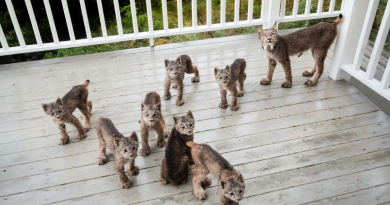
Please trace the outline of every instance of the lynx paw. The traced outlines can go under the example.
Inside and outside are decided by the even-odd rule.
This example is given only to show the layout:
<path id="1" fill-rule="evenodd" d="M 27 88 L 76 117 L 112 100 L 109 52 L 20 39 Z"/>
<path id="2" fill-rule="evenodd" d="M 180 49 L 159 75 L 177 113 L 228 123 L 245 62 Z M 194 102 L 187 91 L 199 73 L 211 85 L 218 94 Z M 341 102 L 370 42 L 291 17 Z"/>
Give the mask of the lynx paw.
<path id="1" fill-rule="evenodd" d="M 244 92 L 242 91 L 238 91 L 238 92 L 237 96 L 240 97 L 244 96 Z"/>
<path id="2" fill-rule="evenodd" d="M 165 100 L 169 100 L 171 97 L 171 95 L 164 95 L 163 98 Z"/>
<path id="3" fill-rule="evenodd" d="M 315 86 L 317 83 L 317 81 L 314 81 L 310 79 L 306 81 L 305 84 L 306 85 L 311 86 Z"/>
<path id="4" fill-rule="evenodd" d="M 161 183 L 162 181 L 163 186 L 164 185 L 168 184 L 168 181 L 162 178 Z"/>
<path id="5" fill-rule="evenodd" d="M 164 138 L 166 139 L 170 136 L 170 132 L 169 131 L 165 131 L 164 134 Z"/>
<path id="6" fill-rule="evenodd" d="M 177 84 L 172 84 L 172 86 L 170 86 L 174 89 L 177 89 Z"/>
<path id="7" fill-rule="evenodd" d="M 182 106 L 184 103 L 184 101 L 182 100 L 180 101 L 176 101 L 176 105 L 178 106 Z"/>
<path id="8" fill-rule="evenodd" d="M 84 132 L 87 132 L 91 129 L 89 127 L 83 127 Z"/>
<path id="9" fill-rule="evenodd" d="M 60 145 L 64 145 L 69 143 L 69 138 L 63 139 L 62 137 L 60 140 Z"/>
<path id="10" fill-rule="evenodd" d="M 191 80 L 193 83 L 200 82 L 200 77 L 192 77 Z"/>
<path id="11" fill-rule="evenodd" d="M 263 78 L 262 80 L 261 78 L 260 84 L 263 85 L 268 85 L 272 82 L 271 81 L 265 78 Z"/>
<path id="12" fill-rule="evenodd" d="M 286 88 L 291 88 L 292 87 L 292 83 L 287 82 L 283 82 L 281 86 L 281 87 Z"/>
<path id="13" fill-rule="evenodd" d="M 220 108 L 225 109 L 229 106 L 228 105 L 227 103 L 220 103 L 219 106 Z"/>
<path id="14" fill-rule="evenodd" d="M 308 77 L 313 76 L 314 72 L 312 73 L 307 70 L 305 70 L 302 74 L 303 76 L 307 76 Z"/>
<path id="15" fill-rule="evenodd" d="M 231 111 L 235 111 L 239 110 L 239 106 L 237 105 L 235 106 L 231 106 L 230 109 Z"/>
<path id="16" fill-rule="evenodd" d="M 150 155 L 151 151 L 150 152 L 150 148 L 144 148 L 140 149 L 139 153 L 140 155 L 145 157 L 146 156 Z"/>
<path id="17" fill-rule="evenodd" d="M 164 140 L 160 140 L 162 141 L 157 141 L 157 147 L 161 148 L 166 146 L 166 141 Z"/>
<path id="18" fill-rule="evenodd" d="M 202 188 L 203 187 L 210 186 L 212 182 L 211 181 L 207 176 L 201 183 Z"/>
<path id="19" fill-rule="evenodd" d="M 80 134 L 78 136 L 79 140 L 81 140 L 87 138 L 87 134 L 85 133 Z"/>
<path id="20" fill-rule="evenodd" d="M 206 199 L 207 197 L 207 192 L 204 190 L 200 191 L 195 191 L 195 193 L 194 193 L 197 199 L 202 200 Z"/>
<path id="21" fill-rule="evenodd" d="M 133 181 L 129 180 L 126 182 L 122 182 L 122 188 L 128 189 L 129 188 L 132 186 L 132 182 Z"/>
<path id="22" fill-rule="evenodd" d="M 128 174 L 132 176 L 134 175 L 138 175 L 139 173 L 139 167 L 137 166 L 133 166 L 135 167 L 131 170 L 128 170 Z"/>
<path id="23" fill-rule="evenodd" d="M 107 162 L 106 158 L 97 158 L 97 164 L 99 165 L 103 165 Z"/>

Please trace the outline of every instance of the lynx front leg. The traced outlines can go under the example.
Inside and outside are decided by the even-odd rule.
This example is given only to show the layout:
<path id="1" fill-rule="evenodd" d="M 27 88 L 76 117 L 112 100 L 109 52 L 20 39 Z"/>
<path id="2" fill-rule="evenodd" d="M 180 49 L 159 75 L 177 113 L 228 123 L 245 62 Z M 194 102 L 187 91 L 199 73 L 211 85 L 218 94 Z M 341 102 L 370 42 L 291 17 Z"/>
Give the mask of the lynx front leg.
<path id="1" fill-rule="evenodd" d="M 57 125 L 61 133 L 60 145 L 64 145 L 68 143 L 69 143 L 69 137 L 66 131 L 66 127 L 65 123 L 61 122 L 56 122 Z"/>
<path id="2" fill-rule="evenodd" d="M 133 176 L 134 175 L 138 175 L 139 173 L 139 167 L 137 166 L 135 166 L 135 159 L 131 159 L 128 164 L 128 174 Z"/>
<path id="3" fill-rule="evenodd" d="M 290 60 L 287 60 L 282 63 L 281 63 L 285 73 L 285 82 L 282 83 L 281 87 L 286 88 L 291 88 L 292 86 L 292 78 L 291 65 Z"/>
<path id="4" fill-rule="evenodd" d="M 203 182 L 203 185 L 208 185 L 205 183 L 208 183 L 206 179 L 207 177 L 207 172 L 204 170 L 197 167 L 195 166 L 197 165 L 192 165 L 191 168 L 193 176 L 193 185 L 194 193 L 197 199 L 202 200 L 206 199 L 207 197 L 207 192 L 203 189 L 202 184 Z M 211 180 L 210 182 L 209 186 L 211 184 Z"/>
<path id="5" fill-rule="evenodd" d="M 269 85 L 271 83 L 274 71 L 277 64 L 276 60 L 272 59 L 268 57 L 268 66 L 267 77 L 262 79 L 260 82 L 261 85 Z"/>
<path id="6" fill-rule="evenodd" d="M 142 156 L 146 156 L 150 155 L 151 151 L 150 152 L 150 147 L 148 143 L 148 135 L 149 129 L 145 126 L 141 124 L 141 141 L 142 147 L 139 152 L 140 155 Z"/>
<path id="7" fill-rule="evenodd" d="M 231 108 L 230 106 L 231 111 L 236 111 L 240 108 L 239 107 L 237 103 L 237 98 L 238 92 L 236 87 L 234 85 L 233 88 L 230 92 L 231 92 L 232 99 L 231 104 Z"/>
<path id="8" fill-rule="evenodd" d="M 162 148 L 163 146 L 164 148 L 166 144 L 165 137 L 164 126 L 163 128 L 162 122 L 160 122 L 161 124 L 157 126 L 155 130 L 158 136 L 157 137 L 157 147 Z"/>
<path id="9" fill-rule="evenodd" d="M 167 75 L 165 78 L 164 90 L 164 94 L 163 99 L 165 100 L 169 100 L 171 97 L 170 91 L 171 81 L 168 77 Z"/>
<path id="10" fill-rule="evenodd" d="M 132 182 L 127 176 L 125 173 L 124 168 L 124 164 L 121 164 L 121 162 L 115 162 L 115 169 L 121 182 L 122 186 L 122 188 L 130 188 L 132 186 Z"/>
<path id="11" fill-rule="evenodd" d="M 227 100 L 226 97 L 227 91 L 223 89 L 220 89 L 221 97 L 221 103 L 219 105 L 220 108 L 226 109 L 228 106 Z"/>
<path id="12" fill-rule="evenodd" d="M 70 116 L 69 123 L 73 125 L 77 130 L 78 132 L 78 136 L 80 140 L 84 139 L 88 136 L 87 135 L 81 124 L 77 118 L 75 116 L 71 115 Z"/>
<path id="13" fill-rule="evenodd" d="M 99 131 L 97 131 L 97 133 L 99 140 L 99 146 L 98 150 L 99 154 L 98 153 L 97 163 L 98 165 L 102 165 L 106 163 L 107 162 L 106 149 L 106 144 L 103 139 L 102 133 Z"/>
<path id="14" fill-rule="evenodd" d="M 176 104 L 177 106 L 181 106 L 185 103 L 184 102 L 182 99 L 183 93 L 183 89 L 184 87 L 183 82 L 177 82 L 177 93 Z"/>

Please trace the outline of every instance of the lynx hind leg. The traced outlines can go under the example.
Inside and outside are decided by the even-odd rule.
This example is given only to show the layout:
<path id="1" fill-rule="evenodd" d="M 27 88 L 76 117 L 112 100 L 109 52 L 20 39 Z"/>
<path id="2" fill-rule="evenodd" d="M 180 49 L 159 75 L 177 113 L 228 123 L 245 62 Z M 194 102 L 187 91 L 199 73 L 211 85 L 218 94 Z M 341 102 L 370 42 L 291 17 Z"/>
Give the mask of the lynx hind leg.
<path id="1" fill-rule="evenodd" d="M 313 76 L 308 80 L 305 83 L 305 85 L 311 86 L 315 86 L 317 83 L 323 72 L 324 68 L 324 62 L 326 57 L 327 51 L 327 50 L 317 50 L 314 52 L 316 69 Z"/>
<path id="2" fill-rule="evenodd" d="M 166 171 L 165 162 L 165 158 L 164 160 L 163 158 L 160 172 L 161 180 L 162 184 L 164 185 L 168 184 L 168 180 L 166 178 Z"/>
<path id="3" fill-rule="evenodd" d="M 90 128 L 90 117 L 89 108 L 86 106 L 80 106 L 79 109 L 82 114 L 83 118 L 82 116 L 83 122 L 83 128 L 84 132 L 88 132 Z"/>
<path id="4" fill-rule="evenodd" d="M 92 112 L 92 106 L 93 108 L 92 103 L 92 101 L 88 100 L 90 101 L 87 101 L 87 105 L 89 116 L 91 116 Z"/>
<path id="5" fill-rule="evenodd" d="M 237 91 L 238 91 L 237 95 L 238 97 L 242 97 L 244 94 L 244 82 L 246 78 L 246 73 L 243 73 L 239 78 L 237 81 Z"/>
<path id="6" fill-rule="evenodd" d="M 177 89 L 177 84 L 173 83 L 171 85 L 172 90 L 173 89 Z"/>
<path id="7" fill-rule="evenodd" d="M 302 74 L 302 76 L 306 76 L 308 77 L 313 76 L 314 72 L 315 74 L 316 67 L 316 63 L 314 63 L 313 67 L 311 69 L 305 70 Z M 312 55 L 315 61 L 315 59 L 314 50 L 311 50 Z"/>
<path id="8" fill-rule="evenodd" d="M 194 77 L 191 78 L 191 81 L 194 83 L 200 82 L 199 70 L 198 70 L 197 66 L 192 66 L 192 70 L 194 74 Z"/>

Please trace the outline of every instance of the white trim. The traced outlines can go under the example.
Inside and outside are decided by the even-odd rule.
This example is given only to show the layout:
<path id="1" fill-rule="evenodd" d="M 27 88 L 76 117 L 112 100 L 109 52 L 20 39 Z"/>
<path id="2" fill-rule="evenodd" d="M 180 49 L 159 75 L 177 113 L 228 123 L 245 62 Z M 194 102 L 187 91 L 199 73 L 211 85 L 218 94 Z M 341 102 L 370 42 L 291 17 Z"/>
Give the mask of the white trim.
<path id="1" fill-rule="evenodd" d="M 57 44 L 59 44 L 59 41 L 57 32 L 53 17 L 51 8 L 49 0 L 44 0 L 44 4 L 48 19 L 52 35 L 54 43 Z"/>
<path id="2" fill-rule="evenodd" d="M 61 0 L 62 4 L 65 17 L 68 30 L 69 35 L 71 42 L 75 42 L 76 39 L 75 38 L 74 32 L 71 19 L 68 6 L 67 1 L 68 0 Z"/>
<path id="3" fill-rule="evenodd" d="M 18 40 L 21 47 L 23 48 L 27 47 L 26 46 L 23 35 L 22 34 L 19 23 L 18 22 L 11 0 L 6 0 L 6 5 L 8 9 L 9 14 Z"/>
<path id="4" fill-rule="evenodd" d="M 39 31 L 35 16 L 31 2 L 31 0 L 25 0 L 25 2 L 28 12 L 30 19 L 30 21 L 32 25 L 35 37 L 37 44 L 41 47 L 43 43 L 42 42 L 41 36 Z"/>
<path id="5" fill-rule="evenodd" d="M 89 23 L 88 17 L 85 5 L 85 1 L 83 0 L 79 0 L 80 2 L 80 4 L 82 12 L 83 20 L 84 24 L 87 37 L 88 40 L 92 40 L 92 39 Z"/>
<path id="6" fill-rule="evenodd" d="M 105 38 L 106 40 L 107 36 L 107 32 L 106 27 L 104 14 L 101 0 L 97 0 L 98 9 L 99 15 L 101 26 L 102 34 L 104 39 Z"/>

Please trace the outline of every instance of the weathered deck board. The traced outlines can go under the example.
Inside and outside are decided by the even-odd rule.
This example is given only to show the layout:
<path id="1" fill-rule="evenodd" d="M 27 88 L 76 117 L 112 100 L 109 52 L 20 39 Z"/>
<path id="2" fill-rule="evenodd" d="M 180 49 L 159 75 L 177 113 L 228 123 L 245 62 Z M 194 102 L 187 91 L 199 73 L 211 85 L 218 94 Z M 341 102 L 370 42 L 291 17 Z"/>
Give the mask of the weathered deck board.
<path id="1" fill-rule="evenodd" d="M 172 59 L 183 53 L 189 54 L 200 70 L 201 82 L 196 84 L 190 82 L 191 74 L 185 77 L 184 99 L 185 104 L 179 108 L 175 104 L 176 91 L 172 89 L 172 100 L 162 101 L 163 113 L 168 126 L 172 128 L 172 115 L 183 114 L 190 108 L 196 119 L 195 142 L 209 144 L 227 159 L 242 173 L 246 180 L 246 196 L 240 204 L 364 204 L 389 202 L 388 192 L 390 181 L 389 173 L 390 157 L 390 119 L 355 88 L 343 81 L 335 82 L 328 78 L 326 70 L 318 85 L 313 87 L 303 85 L 307 78 L 301 76 L 302 71 L 313 66 L 312 56 L 307 53 L 300 57 L 292 57 L 294 87 L 290 89 L 279 88 L 285 77 L 279 64 L 276 70 L 272 84 L 268 86 L 259 86 L 259 81 L 267 73 L 267 61 L 255 35 L 242 36 L 158 46 L 152 51 L 148 48 L 135 49 L 51 60 L 0 66 L 0 204 L 19 204 L 23 203 L 38 204 L 56 203 L 63 204 L 134 204 L 217 204 L 216 181 L 212 176 L 213 184 L 206 189 L 210 197 L 205 201 L 199 201 L 194 198 L 191 182 L 177 187 L 161 184 L 159 171 L 164 148 L 156 148 L 155 134 L 151 133 L 150 140 L 152 154 L 147 157 L 137 157 L 136 165 L 140 167 L 140 175 L 131 177 L 134 181 L 134 186 L 128 190 L 121 189 L 113 168 L 112 155 L 107 155 L 110 161 L 104 166 L 95 165 L 98 143 L 93 123 L 101 116 L 109 117 L 125 136 L 135 130 L 139 135 L 139 105 L 146 93 L 153 90 L 162 95 L 165 70 L 162 63 L 165 58 Z M 86 79 L 91 79 L 90 98 L 93 102 L 92 128 L 85 140 L 77 141 L 75 129 L 68 125 L 71 144 L 58 146 L 59 132 L 55 125 L 45 116 L 41 108 L 41 102 L 50 102 L 67 92 L 73 85 L 82 83 Z M 222 67 L 239 57 L 245 57 L 247 61 L 245 88 L 246 95 L 239 99 L 240 110 L 235 112 L 218 108 L 220 97 L 218 86 L 215 82 L 213 71 L 214 66 Z M 330 50 L 325 64 L 329 65 L 331 54 Z"/>

